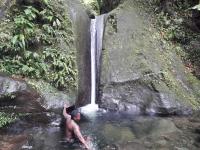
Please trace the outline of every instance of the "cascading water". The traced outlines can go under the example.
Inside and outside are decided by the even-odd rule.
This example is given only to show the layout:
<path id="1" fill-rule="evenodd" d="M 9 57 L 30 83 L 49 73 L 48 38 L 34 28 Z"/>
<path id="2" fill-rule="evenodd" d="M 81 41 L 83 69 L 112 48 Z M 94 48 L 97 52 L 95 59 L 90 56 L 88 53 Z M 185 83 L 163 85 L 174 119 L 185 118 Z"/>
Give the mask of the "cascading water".
<path id="1" fill-rule="evenodd" d="M 96 42 L 97 44 L 96 39 L 97 32 L 96 27 L 96 19 L 92 19 L 91 22 L 90 30 L 91 34 L 91 105 L 95 105 L 96 95 Z"/>
<path id="2" fill-rule="evenodd" d="M 80 109 L 87 112 L 88 111 L 94 111 L 98 110 L 98 106 L 95 102 L 97 97 L 98 92 L 98 88 L 100 73 L 100 62 L 102 47 L 103 36 L 104 28 L 104 16 L 106 15 L 102 15 L 100 16 L 96 16 L 95 19 L 91 19 L 90 31 L 91 35 L 91 102 L 90 104 L 83 107 Z"/>

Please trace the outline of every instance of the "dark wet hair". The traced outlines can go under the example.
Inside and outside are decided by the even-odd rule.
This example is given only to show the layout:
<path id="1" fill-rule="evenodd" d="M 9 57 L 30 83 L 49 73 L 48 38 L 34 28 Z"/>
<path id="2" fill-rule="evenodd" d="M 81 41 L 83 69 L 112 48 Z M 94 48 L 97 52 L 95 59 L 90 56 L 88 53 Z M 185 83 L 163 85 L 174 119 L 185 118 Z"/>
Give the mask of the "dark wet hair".
<path id="1" fill-rule="evenodd" d="M 80 113 L 78 109 L 76 109 L 72 111 L 71 114 L 72 118 L 76 117 L 77 114 Z"/>

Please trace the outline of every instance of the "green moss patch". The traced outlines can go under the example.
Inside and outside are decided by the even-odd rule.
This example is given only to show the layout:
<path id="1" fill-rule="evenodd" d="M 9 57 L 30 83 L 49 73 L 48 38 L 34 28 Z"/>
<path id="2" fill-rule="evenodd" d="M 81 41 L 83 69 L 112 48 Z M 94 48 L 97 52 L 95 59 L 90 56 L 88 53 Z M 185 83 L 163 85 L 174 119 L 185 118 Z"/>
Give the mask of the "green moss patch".
<path id="1" fill-rule="evenodd" d="M 1 128 L 11 123 L 12 122 L 13 122 L 17 119 L 16 115 L 12 114 L 8 114 L 3 112 L 0 112 L 0 128 Z"/>

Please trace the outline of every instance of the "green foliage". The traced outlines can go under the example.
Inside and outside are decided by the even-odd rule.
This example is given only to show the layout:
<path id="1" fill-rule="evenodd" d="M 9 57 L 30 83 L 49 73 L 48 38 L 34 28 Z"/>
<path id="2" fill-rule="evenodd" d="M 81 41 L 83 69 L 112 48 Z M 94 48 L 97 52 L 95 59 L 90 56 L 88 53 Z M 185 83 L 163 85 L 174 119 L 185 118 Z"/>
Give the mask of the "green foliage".
<path id="1" fill-rule="evenodd" d="M 34 22 L 33 22 L 36 18 L 39 13 L 39 11 L 33 7 L 31 6 L 27 6 L 23 13 L 19 15 L 14 19 L 15 28 L 13 32 L 14 36 L 13 34 L 12 44 L 15 51 L 25 50 L 28 44 L 28 40 L 35 36 L 34 27 Z"/>
<path id="2" fill-rule="evenodd" d="M 0 57 L 0 71 L 8 73 L 12 75 L 20 75 L 24 77 L 39 79 L 43 79 L 47 81 L 53 85 L 58 88 L 64 88 L 75 87 L 77 80 L 76 59 L 73 50 L 69 48 L 73 42 L 73 33 L 71 30 L 71 22 L 66 14 L 62 14 L 63 8 L 57 8 L 56 4 L 51 4 L 51 1 L 47 0 L 43 0 L 40 8 L 33 6 L 16 5 L 10 8 L 12 8 L 10 17 L 2 23 L 0 24 L 0 28 L 2 27 L 0 34 L 1 35 L 0 40 L 0 53 L 2 54 Z M 61 42 L 66 44 L 66 47 L 64 49 L 59 46 Z M 9 28 L 4 27 L 7 25 Z"/>
<path id="3" fill-rule="evenodd" d="M 161 33 L 164 39 L 166 40 L 170 40 L 176 42 L 182 41 L 186 38 L 186 34 L 182 26 L 180 25 L 184 22 L 183 21 L 182 19 L 171 18 L 173 17 L 169 16 L 163 12 L 161 12 L 158 16 L 157 24 L 161 30 Z"/>
<path id="4" fill-rule="evenodd" d="M 70 85 L 76 86 L 76 79 L 77 73 L 74 69 L 76 65 L 74 61 L 74 59 L 75 59 L 73 55 L 65 55 L 65 56 L 61 53 L 55 49 L 47 49 L 42 53 L 44 54 L 43 57 L 46 62 L 51 62 L 51 64 L 49 66 L 51 71 L 47 74 L 48 76 L 47 75 L 48 80 L 53 81 L 51 82 L 55 83 L 56 87 L 65 87 L 65 84 Z"/>
<path id="5" fill-rule="evenodd" d="M 8 114 L 3 112 L 0 112 L 0 128 L 1 128 L 14 121 L 17 119 L 16 115 L 12 114 Z"/>
<path id="6" fill-rule="evenodd" d="M 152 10 L 155 15 L 154 16 L 154 24 L 159 30 L 160 28 L 160 34 L 163 39 L 162 41 L 171 41 L 171 43 L 176 51 L 181 56 L 183 60 L 186 64 L 188 67 L 188 63 L 193 65 L 189 65 L 190 69 L 194 71 L 193 73 L 198 77 L 199 77 L 198 72 L 196 75 L 195 70 L 195 68 L 199 68 L 200 64 L 199 55 L 200 57 L 200 49 L 198 45 L 199 45 L 200 36 L 198 30 L 199 30 L 198 23 L 196 25 L 195 19 L 196 21 L 195 16 L 196 16 L 198 11 L 197 12 L 196 10 L 194 14 L 192 9 L 199 10 L 200 6 L 200 5 L 193 6 L 197 3 L 196 2 L 187 0 L 181 1 L 177 0 L 171 1 L 165 1 L 161 3 L 161 1 L 159 0 L 150 0 L 152 1 L 148 1 L 151 7 L 148 7 L 152 13 Z"/>
<path id="7" fill-rule="evenodd" d="M 103 4 L 103 0 L 97 0 L 99 6 L 100 8 Z"/>
<path id="8" fill-rule="evenodd" d="M 99 15 L 100 13 L 100 1 L 98 0 L 82 0 L 83 3 L 92 14 Z"/>
<path id="9" fill-rule="evenodd" d="M 49 0 L 43 0 L 43 1 L 47 6 L 49 2 Z"/>
<path id="10" fill-rule="evenodd" d="M 12 100 L 16 98 L 16 95 L 13 93 L 5 93 L 7 94 L 0 95 L 0 101 L 5 99 L 8 100 Z"/>

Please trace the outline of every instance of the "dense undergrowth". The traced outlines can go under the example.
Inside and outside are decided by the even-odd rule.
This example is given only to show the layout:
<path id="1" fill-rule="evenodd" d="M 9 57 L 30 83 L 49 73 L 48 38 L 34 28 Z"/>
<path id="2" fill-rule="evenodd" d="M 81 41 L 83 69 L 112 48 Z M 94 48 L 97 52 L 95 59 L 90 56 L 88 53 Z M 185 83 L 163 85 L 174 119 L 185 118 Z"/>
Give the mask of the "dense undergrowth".
<path id="1" fill-rule="evenodd" d="M 186 0 L 181 1 L 177 0 L 168 1 L 166 0 L 151 0 L 149 1 L 144 3 L 145 6 L 151 6 L 147 8 L 150 9 L 155 14 L 154 17 L 154 24 L 160 31 L 161 36 L 163 39 L 163 41 L 170 41 L 176 51 L 182 58 L 189 72 L 193 73 L 196 77 L 200 78 L 200 58 L 199 60 L 200 54 L 200 48 L 199 44 L 200 38 L 200 29 L 196 21 L 195 17 L 199 17 L 200 15 L 199 11 L 198 10 L 198 1 L 192 0 L 194 1 Z"/>
<path id="2" fill-rule="evenodd" d="M 186 94 L 180 87 L 182 86 L 180 82 L 174 76 L 176 70 L 169 66 L 177 65 L 172 62 L 166 63 L 164 75 L 164 82 L 168 84 L 166 85 L 175 92 L 182 100 L 185 99 L 191 103 L 194 108 L 198 108 L 200 103 L 199 98 L 198 79 L 200 76 L 199 70 L 200 66 L 199 59 L 200 53 L 199 44 L 200 36 L 198 27 L 194 20 L 194 6 L 198 4 L 198 2 L 191 1 L 187 0 L 180 1 L 176 0 L 169 1 L 165 0 L 161 1 L 162 0 L 151 0 L 143 3 L 144 9 L 147 9 L 148 14 L 152 12 L 151 18 L 153 26 L 158 30 L 158 38 L 160 36 L 162 47 L 166 50 L 162 52 L 166 55 L 164 59 L 171 59 L 168 51 L 178 54 L 182 59 L 185 65 L 185 71 L 187 78 L 186 80 L 189 84 L 190 88 L 192 88 L 196 96 L 193 94 Z"/>
<path id="3" fill-rule="evenodd" d="M 0 71 L 5 72 L 11 75 L 18 75 L 22 77 L 26 77 L 36 79 L 42 79 L 50 83 L 54 86 L 61 89 L 69 89 L 69 87 L 76 87 L 77 82 L 77 78 L 76 55 L 73 46 L 74 39 L 73 38 L 72 25 L 70 20 L 67 14 L 66 8 L 63 4 L 63 1 L 43 0 L 38 0 L 34 2 L 24 1 L 19 0 L 14 3 L 10 8 L 6 16 L 0 23 Z"/>
<path id="4" fill-rule="evenodd" d="M 100 5 L 99 0 L 81 0 L 81 1 L 85 6 L 87 10 L 88 10 L 90 14 L 95 15 L 99 15 L 100 13 Z"/>
<path id="5" fill-rule="evenodd" d="M 88 10 L 90 14 L 94 15 L 98 15 L 107 13 L 111 11 L 119 5 L 123 0 L 81 0 L 84 5 L 85 5 Z"/>

